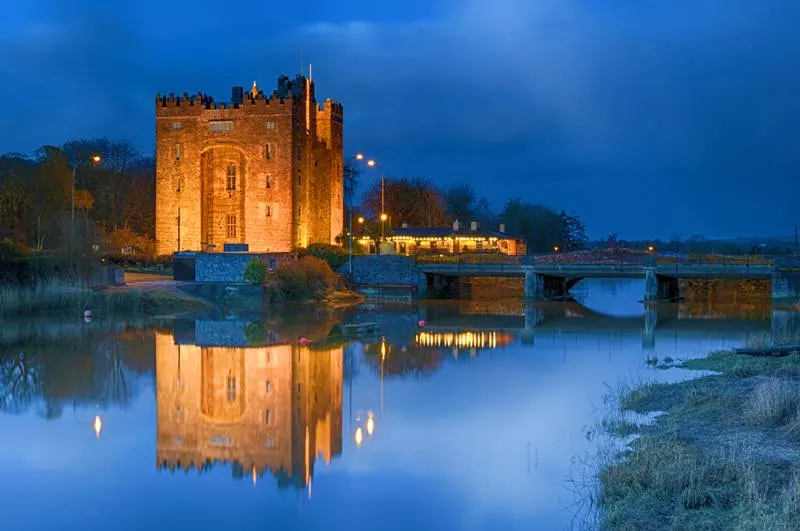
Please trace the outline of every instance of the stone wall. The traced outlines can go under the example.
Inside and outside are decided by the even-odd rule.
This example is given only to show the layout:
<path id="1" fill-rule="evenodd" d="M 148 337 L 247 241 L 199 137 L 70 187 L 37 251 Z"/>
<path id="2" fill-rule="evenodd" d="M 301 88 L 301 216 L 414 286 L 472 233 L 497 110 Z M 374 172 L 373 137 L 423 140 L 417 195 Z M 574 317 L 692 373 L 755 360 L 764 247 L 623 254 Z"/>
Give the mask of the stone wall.
<path id="1" fill-rule="evenodd" d="M 219 282 L 238 283 L 245 282 L 244 277 L 245 268 L 251 260 L 256 259 L 263 261 L 270 268 L 276 267 L 283 261 L 295 259 L 293 254 L 235 253 L 196 253 L 195 258 L 195 282 Z"/>
<path id="2" fill-rule="evenodd" d="M 800 299 L 800 257 L 787 257 L 777 261 L 772 280 L 772 299 L 776 300 L 795 301 Z"/>
<path id="3" fill-rule="evenodd" d="M 417 267 L 414 258 L 403 256 L 381 255 L 370 255 L 366 256 L 353 256 L 353 273 L 352 280 L 355 285 L 380 286 L 419 286 L 421 281 L 424 280 L 424 275 Z M 349 267 L 346 263 L 339 269 L 340 273 L 345 274 L 349 272 Z"/>

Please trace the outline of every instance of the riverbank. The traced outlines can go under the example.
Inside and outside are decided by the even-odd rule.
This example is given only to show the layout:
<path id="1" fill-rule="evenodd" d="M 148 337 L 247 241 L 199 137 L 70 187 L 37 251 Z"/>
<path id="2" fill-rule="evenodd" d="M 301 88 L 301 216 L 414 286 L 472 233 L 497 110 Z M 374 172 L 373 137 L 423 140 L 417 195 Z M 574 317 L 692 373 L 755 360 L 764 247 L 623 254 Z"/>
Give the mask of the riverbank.
<path id="1" fill-rule="evenodd" d="M 81 283 L 62 280 L 45 280 L 29 286 L 19 285 L 8 285 L 0 287 L 0 319 L 9 319 L 37 314 L 58 313 L 76 313 L 82 315 L 84 311 L 89 310 L 96 316 L 116 315 L 120 314 L 158 316 L 175 315 L 208 309 L 212 306 L 202 299 L 169 287 L 151 286 L 128 286 L 99 289 L 90 288 Z"/>
<path id="2" fill-rule="evenodd" d="M 596 500 L 603 529 L 762 529 L 779 530 L 800 529 L 800 353 L 794 351 L 782 357 L 742 355 L 731 352 L 717 352 L 703 359 L 690 360 L 679 364 L 661 363 L 660 368 L 676 367 L 699 371 L 713 371 L 697 378 L 673 384 L 649 383 L 626 389 L 619 397 L 620 410 L 642 414 L 664 412 L 654 422 L 640 427 L 622 415 L 603 424 L 619 436 L 637 435 L 622 455 L 612 454 L 603 457 Z"/>

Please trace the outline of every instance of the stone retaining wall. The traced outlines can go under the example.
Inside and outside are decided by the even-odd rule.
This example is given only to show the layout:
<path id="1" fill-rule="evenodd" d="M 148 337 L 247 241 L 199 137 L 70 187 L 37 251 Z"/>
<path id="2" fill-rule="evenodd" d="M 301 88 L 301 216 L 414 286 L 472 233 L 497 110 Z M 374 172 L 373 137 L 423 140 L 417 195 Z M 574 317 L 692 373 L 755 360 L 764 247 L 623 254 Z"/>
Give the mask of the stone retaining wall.
<path id="1" fill-rule="evenodd" d="M 424 279 L 424 274 L 417 268 L 415 260 L 411 257 L 386 255 L 371 255 L 367 256 L 354 256 L 352 281 L 357 286 L 408 286 L 417 287 Z M 345 275 L 349 275 L 349 264 L 344 264 L 338 271 Z"/>

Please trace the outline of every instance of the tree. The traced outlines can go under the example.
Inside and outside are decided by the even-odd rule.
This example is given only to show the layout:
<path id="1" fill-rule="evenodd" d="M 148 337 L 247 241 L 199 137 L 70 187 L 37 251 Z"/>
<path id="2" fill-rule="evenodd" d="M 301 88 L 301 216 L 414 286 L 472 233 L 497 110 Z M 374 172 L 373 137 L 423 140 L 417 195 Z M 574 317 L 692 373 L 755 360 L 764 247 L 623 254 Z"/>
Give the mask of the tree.
<path id="1" fill-rule="evenodd" d="M 458 184 L 445 189 L 442 193 L 443 198 L 447 215 L 453 220 L 458 220 L 464 223 L 475 220 L 476 208 L 476 198 L 474 190 L 469 184 Z"/>
<path id="2" fill-rule="evenodd" d="M 523 202 L 518 198 L 508 200 L 499 217 L 501 222 L 505 224 L 508 232 L 522 237 L 526 240 L 528 252 L 550 252 L 555 245 L 561 245 L 563 234 L 563 222 L 558 213 L 546 207 Z"/>
<path id="3" fill-rule="evenodd" d="M 444 202 L 438 188 L 427 178 L 404 178 L 398 179 L 384 178 L 384 208 L 389 218 L 387 226 L 398 226 L 402 223 L 417 227 L 441 227 L 449 224 L 449 218 L 445 210 Z M 372 219 L 378 219 L 381 213 L 381 182 L 376 182 L 367 190 L 362 200 L 362 208 Z"/>
<path id="4" fill-rule="evenodd" d="M 574 213 L 569 214 L 562 210 L 560 216 L 562 227 L 562 234 L 561 241 L 565 250 L 571 250 L 585 248 L 588 238 L 585 226 L 581 219 Z"/>

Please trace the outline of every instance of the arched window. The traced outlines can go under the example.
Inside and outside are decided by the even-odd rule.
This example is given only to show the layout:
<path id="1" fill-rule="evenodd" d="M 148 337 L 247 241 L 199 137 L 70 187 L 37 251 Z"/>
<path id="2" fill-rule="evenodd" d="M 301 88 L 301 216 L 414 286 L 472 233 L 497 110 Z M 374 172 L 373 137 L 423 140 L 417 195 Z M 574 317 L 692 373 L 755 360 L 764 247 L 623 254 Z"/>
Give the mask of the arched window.
<path id="1" fill-rule="evenodd" d="M 227 172 L 226 189 L 229 191 L 235 191 L 236 189 L 237 168 L 235 163 L 229 163 L 227 167 Z"/>

